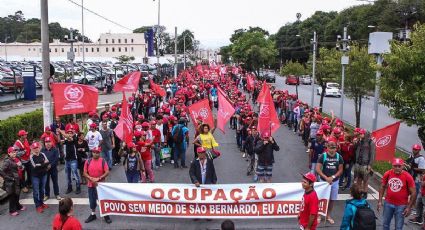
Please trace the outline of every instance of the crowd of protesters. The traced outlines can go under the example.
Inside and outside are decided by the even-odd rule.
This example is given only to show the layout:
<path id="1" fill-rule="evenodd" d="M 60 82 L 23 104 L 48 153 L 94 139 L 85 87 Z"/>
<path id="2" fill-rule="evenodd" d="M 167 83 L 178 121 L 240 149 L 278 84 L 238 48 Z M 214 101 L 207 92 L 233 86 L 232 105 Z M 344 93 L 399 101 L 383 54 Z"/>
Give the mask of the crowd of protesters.
<path id="1" fill-rule="evenodd" d="M 96 220 L 97 193 L 96 188 L 98 182 L 105 181 L 112 169 L 121 164 L 128 183 L 156 183 L 155 171 L 169 163 L 176 168 L 186 169 L 190 165 L 189 175 L 192 182 L 197 186 L 201 184 L 214 184 L 218 181 L 212 160 L 220 156 L 218 149 L 219 145 L 214 136 L 215 128 L 206 123 L 201 115 L 196 117 L 194 135 L 190 137 L 188 125 L 190 121 L 188 111 L 189 106 L 203 99 L 208 99 L 211 109 L 218 107 L 217 90 L 221 88 L 235 108 L 235 114 L 230 118 L 229 129 L 235 130 L 235 144 L 247 162 L 246 176 L 253 176 L 253 180 L 263 183 L 272 183 L 274 152 L 280 149 L 278 143 L 270 132 L 259 133 L 257 129 L 259 118 L 256 108 L 256 100 L 264 83 L 254 79 L 254 87 L 249 87 L 245 73 L 240 68 L 226 74 L 210 69 L 194 68 L 180 74 L 177 79 L 167 78 L 161 83 L 165 89 L 166 95 L 162 97 L 152 90 L 140 90 L 128 98 L 129 108 L 134 119 L 133 142 L 123 143 L 113 131 L 118 124 L 122 103 L 106 104 L 102 111 L 92 111 L 79 122 L 74 117 L 57 117 L 37 141 L 29 143 L 26 130 L 19 130 L 16 141 L 8 150 L 8 158 L 4 161 L 0 171 L 0 175 L 5 178 L 7 191 L 10 197 L 10 215 L 15 216 L 26 209 L 19 202 L 20 192 L 28 193 L 32 187 L 36 211 L 41 213 L 49 206 L 43 203 L 50 198 L 50 181 L 52 181 L 54 197 L 60 201 L 60 215 L 54 218 L 57 223 L 64 222 L 72 209 L 72 201 L 62 199 L 59 192 L 58 164 L 64 164 L 67 186 L 65 194 L 75 193 L 80 194 L 82 186 L 87 186 L 91 212 L 85 223 Z M 304 175 L 302 184 L 305 191 L 299 224 L 305 229 L 315 229 L 321 220 L 317 210 L 314 195 L 314 182 L 323 181 L 331 184 L 331 193 L 326 221 L 331 224 L 335 223 L 331 215 L 333 204 L 337 199 L 339 189 L 344 190 L 349 189 L 354 200 L 346 206 L 353 206 L 344 215 L 341 229 L 351 229 L 357 205 L 367 205 L 368 181 L 373 172 L 371 166 L 374 161 L 375 151 L 371 136 L 365 129 L 356 128 L 352 131 L 340 120 L 333 116 L 324 116 L 320 111 L 297 99 L 296 95 L 271 87 L 271 94 L 280 122 L 299 136 L 308 156 L 308 173 Z M 405 163 L 400 159 L 393 160 L 393 169 L 384 175 L 378 207 L 383 205 L 384 229 L 388 229 L 392 218 L 395 218 L 397 229 L 401 229 L 404 220 L 415 202 L 416 194 L 420 195 L 416 202 L 417 216 L 410 222 L 422 225 L 423 200 L 421 194 L 425 195 L 425 190 L 422 185 L 422 174 L 425 170 L 425 160 L 420 153 L 421 145 L 413 145 L 413 156 Z M 403 188 L 396 192 L 388 184 L 393 177 L 402 181 Z M 187 149 L 193 144 L 194 154 L 187 155 Z M 409 166 L 407 171 L 397 171 L 402 166 Z M 111 217 L 105 216 L 105 223 L 112 223 Z M 383 194 L 386 193 L 386 202 L 382 203 Z M 354 178 L 350 175 L 354 170 Z"/>

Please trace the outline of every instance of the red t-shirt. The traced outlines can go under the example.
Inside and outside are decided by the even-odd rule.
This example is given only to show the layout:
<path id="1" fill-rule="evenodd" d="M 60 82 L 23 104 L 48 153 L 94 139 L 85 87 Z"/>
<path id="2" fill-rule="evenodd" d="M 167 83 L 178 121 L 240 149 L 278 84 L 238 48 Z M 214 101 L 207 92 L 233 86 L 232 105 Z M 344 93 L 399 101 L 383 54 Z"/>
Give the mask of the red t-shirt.
<path id="1" fill-rule="evenodd" d="M 54 132 L 50 132 L 48 135 L 45 131 L 40 138 L 44 143 L 44 139 L 47 137 L 50 137 L 51 139 L 52 146 L 54 147 L 56 146 L 56 142 L 55 137 L 53 133 Z"/>
<path id="2" fill-rule="evenodd" d="M 151 150 L 151 146 L 150 145 L 152 142 L 148 140 L 144 141 L 139 141 L 137 142 L 137 146 L 136 148 L 140 153 L 143 161 L 152 160 Z"/>
<path id="3" fill-rule="evenodd" d="M 69 216 L 63 225 L 62 227 L 62 222 L 60 214 L 56 214 L 53 220 L 52 225 L 52 229 L 55 230 L 81 230 L 82 228 L 82 226 L 80 222 L 75 217 L 71 216 Z"/>
<path id="4" fill-rule="evenodd" d="M 318 208 L 319 202 L 317 194 L 315 190 L 313 190 L 308 193 L 303 194 L 302 202 L 300 207 L 299 220 L 299 224 L 303 226 L 304 228 L 308 226 L 310 215 L 314 215 L 317 216 L 318 214 Z M 315 216 L 314 221 L 311 230 L 315 230 L 317 226 L 317 219 Z"/>
<path id="5" fill-rule="evenodd" d="M 348 142 L 344 142 L 343 144 L 340 144 L 340 151 L 344 161 L 344 163 L 350 163 L 351 160 L 354 154 L 354 147 L 352 143 Z"/>
<path id="6" fill-rule="evenodd" d="M 409 192 L 409 188 L 415 188 L 415 184 L 412 176 L 407 172 L 403 170 L 401 174 L 397 174 L 392 170 L 388 170 L 384 175 L 382 179 L 382 184 L 387 185 L 385 200 L 387 202 L 394 205 L 407 205 L 408 203 Z"/>
<path id="7" fill-rule="evenodd" d="M 30 145 L 27 139 L 23 142 L 22 142 L 19 140 L 16 141 L 14 145 L 16 147 L 20 149 L 21 150 L 25 150 L 25 154 L 20 157 L 20 160 L 23 161 L 28 162 L 30 157 L 31 152 Z"/>
<path id="8" fill-rule="evenodd" d="M 156 129 L 151 129 L 152 134 L 153 138 L 153 143 L 160 143 L 161 141 L 161 133 L 158 129 L 154 128 Z"/>
<path id="9" fill-rule="evenodd" d="M 104 159 L 100 157 L 97 159 L 91 158 L 90 161 L 90 165 L 88 165 L 89 160 L 86 161 L 84 167 L 84 171 L 87 171 L 88 175 L 91 177 L 97 178 L 101 176 L 107 171 L 109 170 L 108 165 L 105 160 L 105 162 L 103 164 L 104 167 L 102 169 L 102 161 L 104 161 Z M 88 182 L 87 186 L 90 187 L 97 187 L 89 180 L 87 180 Z M 98 182 L 100 182 L 104 181 L 104 177 L 101 181 Z"/>
<path id="10" fill-rule="evenodd" d="M 425 196 L 425 186 L 422 186 L 421 184 L 421 195 L 424 196 Z M 423 178 L 423 182 L 425 182 L 425 175 Z"/>

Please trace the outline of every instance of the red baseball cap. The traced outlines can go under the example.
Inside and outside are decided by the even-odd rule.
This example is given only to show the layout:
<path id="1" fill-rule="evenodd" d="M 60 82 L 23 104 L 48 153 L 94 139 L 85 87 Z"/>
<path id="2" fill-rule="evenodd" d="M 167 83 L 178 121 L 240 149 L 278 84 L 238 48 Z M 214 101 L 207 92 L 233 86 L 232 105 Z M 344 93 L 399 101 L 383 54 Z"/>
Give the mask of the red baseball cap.
<path id="1" fill-rule="evenodd" d="M 35 142 L 31 144 L 30 148 L 32 149 L 39 148 L 40 147 L 40 143 L 39 142 Z"/>
<path id="2" fill-rule="evenodd" d="M 91 125 L 90 123 L 90 128 L 97 128 L 97 127 L 96 123 L 92 123 Z"/>
<path id="3" fill-rule="evenodd" d="M 142 125 L 142 127 L 149 127 L 149 123 L 147 122 L 143 122 Z"/>
<path id="4" fill-rule="evenodd" d="M 392 160 L 392 164 L 393 166 L 396 165 L 403 165 L 404 163 L 403 159 L 399 158 L 395 158 Z"/>
<path id="5" fill-rule="evenodd" d="M 421 150 L 421 145 L 417 144 L 414 144 L 412 147 L 413 150 Z"/>
<path id="6" fill-rule="evenodd" d="M 155 120 L 151 120 L 153 121 L 150 121 L 151 126 L 152 125 L 156 125 L 156 121 Z"/>
<path id="7" fill-rule="evenodd" d="M 304 175 L 300 173 L 304 179 L 305 179 L 313 183 L 316 182 L 317 178 L 316 177 L 313 173 L 309 172 L 305 174 Z"/>
<path id="8" fill-rule="evenodd" d="M 140 114 L 138 115 L 138 119 L 144 120 L 142 119 L 144 119 L 144 115 Z"/>
<path id="9" fill-rule="evenodd" d="M 18 132 L 18 136 L 23 136 L 28 134 L 25 130 L 21 130 Z"/>
<path id="10" fill-rule="evenodd" d="M 92 149 L 92 152 L 101 152 L 102 151 L 101 147 L 96 147 Z"/>
<path id="11" fill-rule="evenodd" d="M 50 126 L 46 126 L 45 129 L 45 131 L 51 131 L 51 130 Z"/>
<path id="12" fill-rule="evenodd" d="M 364 129 L 360 129 L 359 132 L 361 134 L 365 134 L 366 132 L 366 130 Z"/>
<path id="13" fill-rule="evenodd" d="M 133 142 L 131 142 L 127 144 L 127 147 L 132 148 L 136 146 Z"/>
<path id="14" fill-rule="evenodd" d="M 336 126 L 333 130 L 334 134 L 340 134 L 341 133 L 341 129 L 337 127 Z"/>
<path id="15" fill-rule="evenodd" d="M 14 151 L 16 151 L 18 150 L 13 147 L 9 147 L 7 151 L 8 153 L 8 154 Z"/>
<path id="16" fill-rule="evenodd" d="M 134 134 L 135 137 L 140 137 L 142 135 L 141 132 L 142 131 L 135 131 Z"/>
<path id="17" fill-rule="evenodd" d="M 206 152 L 205 148 L 201 147 L 198 147 L 197 149 L 197 153 L 205 153 Z"/>
<path id="18" fill-rule="evenodd" d="M 112 118 L 117 118 L 118 116 L 116 112 L 113 112 L 111 115 Z"/>

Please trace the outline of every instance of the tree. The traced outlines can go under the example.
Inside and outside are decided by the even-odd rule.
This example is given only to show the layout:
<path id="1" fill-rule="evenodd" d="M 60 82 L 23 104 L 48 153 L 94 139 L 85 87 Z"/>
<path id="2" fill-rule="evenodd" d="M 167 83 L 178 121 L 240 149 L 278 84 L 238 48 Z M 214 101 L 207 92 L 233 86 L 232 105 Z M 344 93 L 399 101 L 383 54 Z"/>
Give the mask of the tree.
<path id="1" fill-rule="evenodd" d="M 327 82 L 336 82 L 341 72 L 340 60 L 341 54 L 334 49 L 319 48 L 319 55 L 316 61 L 316 77 L 318 85 L 321 87 L 321 91 L 319 107 L 321 113 L 323 106 L 323 101 L 325 93 Z M 313 62 L 308 62 L 311 64 Z"/>
<path id="2" fill-rule="evenodd" d="M 261 68 L 274 62 L 274 59 L 277 53 L 274 42 L 266 37 L 263 33 L 259 32 L 244 32 L 232 45 L 232 50 L 231 54 L 235 62 L 243 63 L 244 67 L 249 71 L 254 71 L 258 76 L 260 68 Z"/>
<path id="3" fill-rule="evenodd" d="M 135 60 L 135 57 L 133 56 L 122 55 L 114 58 L 116 59 L 121 63 L 125 64 Z"/>
<path id="4" fill-rule="evenodd" d="M 390 115 L 405 122 L 409 126 L 414 125 L 418 125 L 418 134 L 423 146 L 425 143 L 425 67 L 423 64 L 425 61 L 425 31 L 425 25 L 417 25 L 414 32 L 412 34 L 410 43 L 393 42 L 391 46 L 391 53 L 384 56 L 385 64 L 383 68 L 383 75 L 380 82 L 381 96 L 381 102 L 390 108 Z"/>
<path id="5" fill-rule="evenodd" d="M 225 64 L 229 64 L 231 61 L 230 56 L 231 58 L 231 53 L 232 49 L 231 45 L 226 46 L 220 47 L 220 50 L 219 55 L 221 55 L 221 61 Z"/>
<path id="6" fill-rule="evenodd" d="M 289 61 L 291 62 L 287 62 L 283 68 L 281 70 L 281 75 L 295 75 L 299 81 L 299 75 L 303 75 L 307 72 L 306 71 L 305 67 L 301 64 L 297 62 Z M 298 84 L 296 84 L 296 93 L 298 99 Z"/>
<path id="7" fill-rule="evenodd" d="M 360 122 L 362 103 L 363 99 L 368 98 L 368 93 L 374 90 L 375 83 L 374 60 L 373 56 L 369 55 L 366 47 L 362 47 L 357 45 L 353 45 L 350 50 L 348 54 L 350 59 L 349 65 L 347 65 L 345 75 L 345 89 L 344 93 L 348 98 L 352 98 L 354 101 L 356 120 L 356 127 L 360 127 Z"/>

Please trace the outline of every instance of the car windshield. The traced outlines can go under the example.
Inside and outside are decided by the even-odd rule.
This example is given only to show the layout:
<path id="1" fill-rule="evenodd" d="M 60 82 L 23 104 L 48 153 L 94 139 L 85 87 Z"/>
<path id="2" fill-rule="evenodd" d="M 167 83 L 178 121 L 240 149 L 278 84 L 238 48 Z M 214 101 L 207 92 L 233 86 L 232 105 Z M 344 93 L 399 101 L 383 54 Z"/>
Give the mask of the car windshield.
<path id="1" fill-rule="evenodd" d="M 329 83 L 328 86 L 330 88 L 339 88 L 339 84 L 335 83 Z"/>

